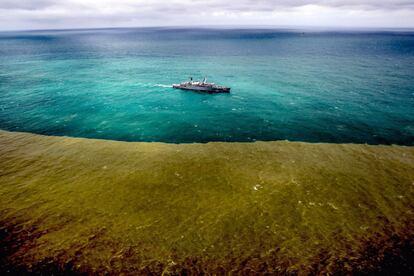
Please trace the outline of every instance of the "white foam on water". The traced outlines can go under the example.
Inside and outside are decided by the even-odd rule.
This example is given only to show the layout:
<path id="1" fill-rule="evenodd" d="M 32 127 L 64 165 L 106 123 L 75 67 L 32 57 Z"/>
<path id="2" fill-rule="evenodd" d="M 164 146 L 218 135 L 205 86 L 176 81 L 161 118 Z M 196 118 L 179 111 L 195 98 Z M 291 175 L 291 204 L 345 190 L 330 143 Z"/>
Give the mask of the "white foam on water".
<path id="1" fill-rule="evenodd" d="M 160 84 L 156 84 L 153 86 L 158 87 L 169 88 L 173 86 L 170 85 Z"/>
<path id="2" fill-rule="evenodd" d="M 158 87 L 169 88 L 173 86 L 169 85 L 161 84 L 145 83 L 137 83 L 135 84 L 141 87 Z"/>

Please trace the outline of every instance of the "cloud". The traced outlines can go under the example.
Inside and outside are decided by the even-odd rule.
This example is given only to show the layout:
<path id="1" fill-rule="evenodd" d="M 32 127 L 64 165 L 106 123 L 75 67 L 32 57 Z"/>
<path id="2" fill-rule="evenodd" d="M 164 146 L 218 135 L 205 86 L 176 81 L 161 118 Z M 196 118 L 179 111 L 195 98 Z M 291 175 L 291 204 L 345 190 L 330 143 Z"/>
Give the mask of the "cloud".
<path id="1" fill-rule="evenodd" d="M 246 10 L 255 11 L 272 10 L 278 8 L 292 8 L 310 5 L 315 5 L 327 7 L 353 7 L 365 9 L 414 9 L 414 1 L 410 0 L 345 0 L 235 0 L 231 1 L 213 0 L 173 0 L 169 1 L 153 0 L 67 0 L 2 0 L 0 3 L 0 9 L 37 10 L 46 9 L 50 7 L 55 7 L 59 8 L 72 7 L 86 8 L 98 10 L 104 7 L 109 8 L 125 7 L 136 8 L 151 7 L 162 10 L 167 8 L 176 10 L 181 9 L 186 10 L 192 7 L 212 9 L 216 8 L 223 9 L 230 11 L 235 10 Z"/>
<path id="2" fill-rule="evenodd" d="M 216 24 L 239 25 L 261 25 L 265 24 L 274 25 L 302 25 L 353 26 L 357 24 L 364 26 L 414 27 L 414 0 L 382 0 L 377 1 L 371 0 L 263 0 L 172 0 L 168 1 L 158 0 L 35 0 L 0 0 L 0 28 L 7 29 L 102 27 L 164 25 L 212 25 Z"/>
<path id="3" fill-rule="evenodd" d="M 1 0 L 0 3 L 0 9 L 17 10 L 35 10 L 49 8 L 47 7 L 53 6 L 56 1 L 48 0 Z"/>

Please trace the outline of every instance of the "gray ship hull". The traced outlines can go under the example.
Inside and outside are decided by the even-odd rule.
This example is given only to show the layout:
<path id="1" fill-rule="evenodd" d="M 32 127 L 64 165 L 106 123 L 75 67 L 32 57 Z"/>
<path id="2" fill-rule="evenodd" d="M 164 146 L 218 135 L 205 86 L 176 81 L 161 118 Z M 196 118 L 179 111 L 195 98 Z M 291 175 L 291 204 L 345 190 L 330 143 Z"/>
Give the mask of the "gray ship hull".
<path id="1" fill-rule="evenodd" d="M 173 88 L 184 90 L 196 91 L 200 92 L 211 93 L 228 93 L 230 92 L 230 88 L 226 87 L 207 87 L 191 85 L 173 85 Z"/>

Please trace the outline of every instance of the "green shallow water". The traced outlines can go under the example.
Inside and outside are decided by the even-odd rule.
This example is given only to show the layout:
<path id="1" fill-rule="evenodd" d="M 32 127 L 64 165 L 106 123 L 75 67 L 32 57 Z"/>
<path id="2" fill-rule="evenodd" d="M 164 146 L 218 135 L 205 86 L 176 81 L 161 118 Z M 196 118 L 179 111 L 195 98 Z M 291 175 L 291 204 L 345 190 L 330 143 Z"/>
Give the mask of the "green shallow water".
<path id="1" fill-rule="evenodd" d="M 410 271 L 409 259 L 403 259 L 412 254 L 414 207 L 414 147 L 340 144 L 313 144 L 288 142 L 224 143 L 192 144 L 133 143 L 60 137 L 50 137 L 0 131 L 0 215 L 3 252 L 1 267 L 19 271 L 57 271 L 131 273 L 222 273 L 226 272 L 243 273 L 320 273 L 397 271 Z"/>

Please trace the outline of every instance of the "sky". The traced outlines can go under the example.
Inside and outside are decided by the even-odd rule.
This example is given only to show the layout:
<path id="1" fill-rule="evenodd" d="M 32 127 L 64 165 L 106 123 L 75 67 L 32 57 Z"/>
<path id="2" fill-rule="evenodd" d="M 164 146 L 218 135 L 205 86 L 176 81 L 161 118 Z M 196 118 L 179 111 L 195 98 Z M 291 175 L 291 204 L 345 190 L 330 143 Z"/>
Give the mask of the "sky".
<path id="1" fill-rule="evenodd" d="M 289 26 L 343 28 L 414 28 L 414 0 L 289 0 L 163 0 L 16 0 L 0 0 L 0 30 L 51 29 L 121 27 L 165 26 L 266 26 L 285 27 Z"/>

